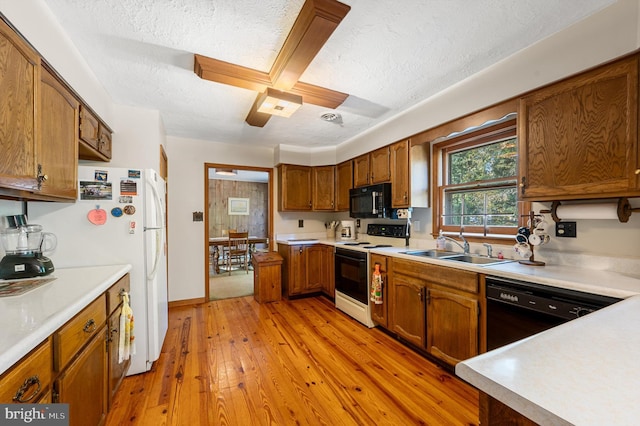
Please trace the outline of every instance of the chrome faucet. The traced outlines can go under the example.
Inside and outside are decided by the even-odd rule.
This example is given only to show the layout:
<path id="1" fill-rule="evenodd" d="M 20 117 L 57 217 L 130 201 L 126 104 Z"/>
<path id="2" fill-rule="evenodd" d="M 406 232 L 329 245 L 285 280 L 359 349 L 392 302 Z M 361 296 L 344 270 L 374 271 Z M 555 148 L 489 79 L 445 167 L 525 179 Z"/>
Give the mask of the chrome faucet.
<path id="1" fill-rule="evenodd" d="M 491 258 L 492 256 L 492 245 L 488 243 L 483 243 L 483 246 L 487 248 L 487 257 Z"/>
<path id="2" fill-rule="evenodd" d="M 464 254 L 468 254 L 470 253 L 470 249 L 469 244 L 465 238 L 463 237 L 465 236 L 460 235 L 461 239 L 462 237 L 463 244 L 452 238 L 447 236 L 443 236 L 445 240 L 451 241 L 461 248 L 463 250 Z"/>

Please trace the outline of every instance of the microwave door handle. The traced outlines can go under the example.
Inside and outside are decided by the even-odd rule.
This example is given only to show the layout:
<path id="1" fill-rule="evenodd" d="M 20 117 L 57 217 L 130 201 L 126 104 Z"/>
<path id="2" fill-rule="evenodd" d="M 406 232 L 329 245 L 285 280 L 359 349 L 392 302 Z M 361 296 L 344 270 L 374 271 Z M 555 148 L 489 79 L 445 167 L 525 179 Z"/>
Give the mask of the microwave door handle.
<path id="1" fill-rule="evenodd" d="M 377 193 L 374 191 L 372 191 L 372 214 L 377 214 L 378 212 L 378 210 L 376 206 L 377 197 Z"/>

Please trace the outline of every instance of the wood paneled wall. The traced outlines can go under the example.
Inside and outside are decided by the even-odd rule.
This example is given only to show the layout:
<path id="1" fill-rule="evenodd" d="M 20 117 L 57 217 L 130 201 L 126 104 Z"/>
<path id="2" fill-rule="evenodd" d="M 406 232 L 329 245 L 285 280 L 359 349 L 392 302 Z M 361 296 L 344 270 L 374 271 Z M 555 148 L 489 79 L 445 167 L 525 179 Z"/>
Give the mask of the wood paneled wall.
<path id="1" fill-rule="evenodd" d="M 209 220 L 209 237 L 225 236 L 228 229 L 235 229 L 240 232 L 248 231 L 250 235 L 260 237 L 268 237 L 268 183 L 209 179 L 209 204 L 208 208 Z M 249 199 L 249 215 L 228 215 L 228 197 Z"/>

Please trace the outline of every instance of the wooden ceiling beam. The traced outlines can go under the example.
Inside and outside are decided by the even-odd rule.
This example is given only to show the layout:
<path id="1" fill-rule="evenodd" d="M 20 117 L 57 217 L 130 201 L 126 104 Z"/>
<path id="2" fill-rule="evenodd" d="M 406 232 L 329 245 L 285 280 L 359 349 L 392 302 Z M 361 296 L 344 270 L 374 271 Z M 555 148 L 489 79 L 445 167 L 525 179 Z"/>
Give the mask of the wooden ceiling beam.
<path id="1" fill-rule="evenodd" d="M 275 88 L 280 90 L 287 91 L 293 87 L 345 16 L 351 10 L 349 6 L 334 0 L 306 0 L 269 73 L 270 78 Z"/>
<path id="2" fill-rule="evenodd" d="M 303 102 L 334 109 L 343 103 L 348 94 L 300 82 L 299 79 L 342 20 L 350 10 L 349 6 L 334 0 L 306 0 L 269 73 L 267 73 L 199 55 L 194 55 L 194 72 L 201 78 L 220 83 L 257 91 L 259 92 L 246 120 L 252 126 L 263 127 L 268 121 L 271 115 L 257 112 L 257 102 L 260 94 L 270 87 L 303 96 Z"/>

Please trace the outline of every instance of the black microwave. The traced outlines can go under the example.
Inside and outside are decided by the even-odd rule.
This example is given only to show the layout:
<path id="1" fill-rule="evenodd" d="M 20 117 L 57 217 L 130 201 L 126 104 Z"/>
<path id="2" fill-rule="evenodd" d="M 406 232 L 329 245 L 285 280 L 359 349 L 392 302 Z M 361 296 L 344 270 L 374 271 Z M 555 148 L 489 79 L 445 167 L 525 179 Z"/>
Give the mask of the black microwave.
<path id="1" fill-rule="evenodd" d="M 383 183 L 369 186 L 350 189 L 350 217 L 355 218 L 386 218 L 391 216 L 391 183 Z"/>

